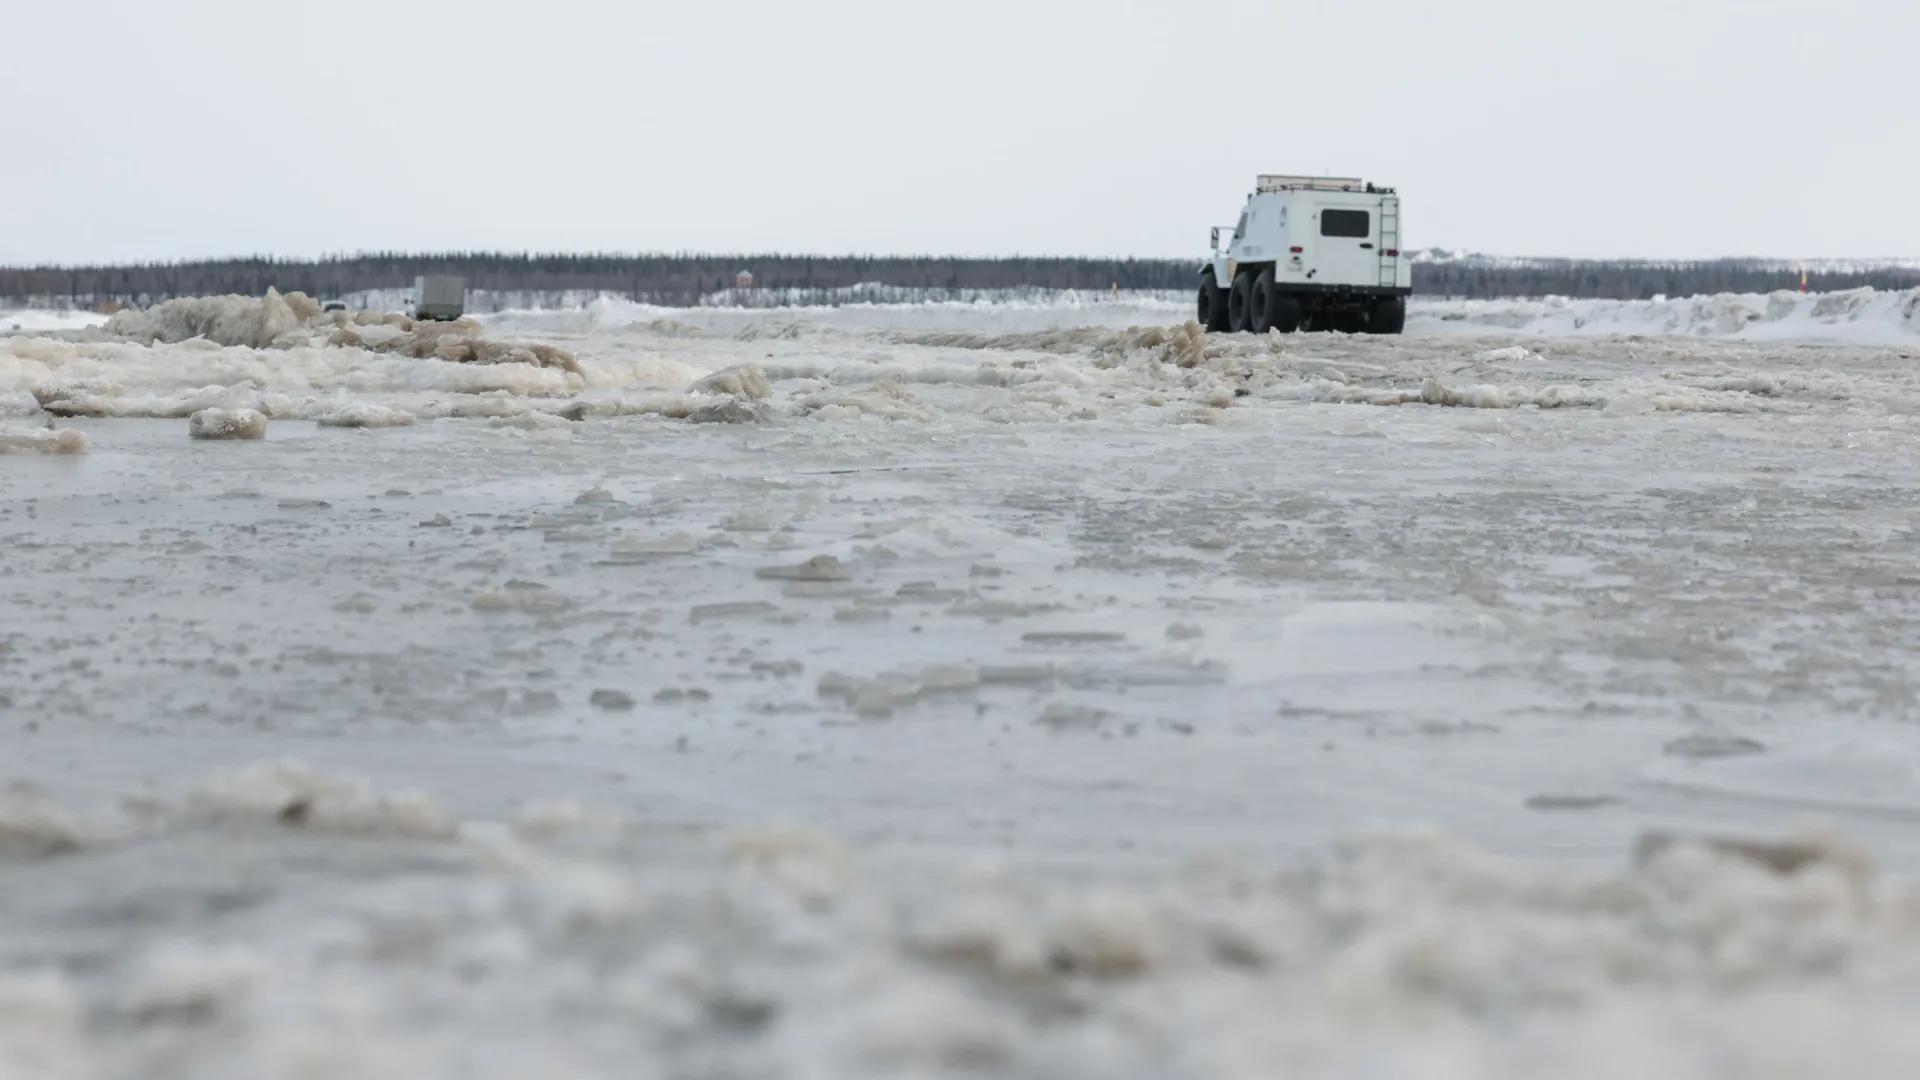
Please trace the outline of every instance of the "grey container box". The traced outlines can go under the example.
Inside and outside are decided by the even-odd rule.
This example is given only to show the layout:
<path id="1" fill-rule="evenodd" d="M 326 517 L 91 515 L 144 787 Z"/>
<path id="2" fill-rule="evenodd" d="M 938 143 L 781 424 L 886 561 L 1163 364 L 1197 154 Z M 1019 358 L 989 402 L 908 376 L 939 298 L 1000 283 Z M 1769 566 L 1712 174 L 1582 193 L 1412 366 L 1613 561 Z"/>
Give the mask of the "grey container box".
<path id="1" fill-rule="evenodd" d="M 440 321 L 452 321 L 464 315 L 466 288 L 464 277 L 450 275 L 429 275 L 416 277 L 409 312 L 413 318 Z"/>

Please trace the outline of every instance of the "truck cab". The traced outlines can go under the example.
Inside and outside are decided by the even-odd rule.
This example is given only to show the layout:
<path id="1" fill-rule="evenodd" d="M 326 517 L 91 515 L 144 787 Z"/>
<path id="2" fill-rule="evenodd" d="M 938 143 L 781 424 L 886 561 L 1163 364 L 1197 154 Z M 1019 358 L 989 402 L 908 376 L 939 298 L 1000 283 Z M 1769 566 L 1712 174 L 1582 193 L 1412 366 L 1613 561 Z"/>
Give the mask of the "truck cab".
<path id="1" fill-rule="evenodd" d="M 1212 332 L 1260 332 L 1310 330 L 1399 334 L 1404 328 L 1406 299 L 1411 293 L 1411 261 L 1402 252 L 1400 199 L 1396 191 L 1354 179 L 1262 174 L 1223 247 L 1223 229 L 1213 229 L 1211 259 L 1201 268 L 1197 318 Z"/>

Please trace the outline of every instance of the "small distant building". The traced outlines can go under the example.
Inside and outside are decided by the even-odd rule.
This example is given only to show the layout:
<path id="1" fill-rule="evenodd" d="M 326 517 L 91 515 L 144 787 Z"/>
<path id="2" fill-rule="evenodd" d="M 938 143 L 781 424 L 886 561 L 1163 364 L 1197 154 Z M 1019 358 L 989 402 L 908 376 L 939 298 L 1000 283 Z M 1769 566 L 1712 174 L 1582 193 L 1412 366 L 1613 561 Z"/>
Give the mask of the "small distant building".
<path id="1" fill-rule="evenodd" d="M 736 274 L 735 285 L 736 289 L 752 289 L 754 282 L 754 278 L 751 272 L 743 269 Z"/>

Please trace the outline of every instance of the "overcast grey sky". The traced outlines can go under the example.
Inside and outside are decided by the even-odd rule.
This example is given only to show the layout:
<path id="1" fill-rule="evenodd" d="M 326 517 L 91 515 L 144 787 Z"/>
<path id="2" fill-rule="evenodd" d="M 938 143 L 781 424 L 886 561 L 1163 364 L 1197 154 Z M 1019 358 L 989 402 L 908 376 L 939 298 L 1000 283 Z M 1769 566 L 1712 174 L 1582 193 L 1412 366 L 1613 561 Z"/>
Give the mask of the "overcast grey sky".
<path id="1" fill-rule="evenodd" d="M 1914 72 L 1920 5 L 1912 0 L 1451 0 L 1138 2 L 830 0 L 242 3 L 225 0 L 14 0 L 0 16 L 0 262 L 164 259 L 262 252 L 297 256 L 364 249 L 659 250 L 1198 256 L 1209 225 L 1231 221 L 1258 171 L 1354 174 L 1404 190 L 1410 243 L 1510 254 L 1677 257 L 1920 255 L 1920 117 Z"/>

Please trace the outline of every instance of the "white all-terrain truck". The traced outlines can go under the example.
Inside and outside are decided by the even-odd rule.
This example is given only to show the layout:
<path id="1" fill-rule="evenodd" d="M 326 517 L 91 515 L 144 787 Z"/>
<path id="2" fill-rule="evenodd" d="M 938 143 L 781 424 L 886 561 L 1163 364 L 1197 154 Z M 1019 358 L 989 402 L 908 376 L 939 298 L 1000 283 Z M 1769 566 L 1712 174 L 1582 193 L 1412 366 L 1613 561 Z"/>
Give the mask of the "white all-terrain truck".
<path id="1" fill-rule="evenodd" d="M 1402 257 L 1400 203 L 1397 192 L 1357 180 L 1263 174 L 1232 232 L 1228 248 L 1221 250 L 1221 227 L 1212 231 L 1212 258 L 1199 274 L 1198 321 L 1210 331 L 1265 333 L 1269 331 L 1334 330 L 1351 333 L 1397 334 L 1403 331 L 1412 282 L 1410 260 Z"/>

